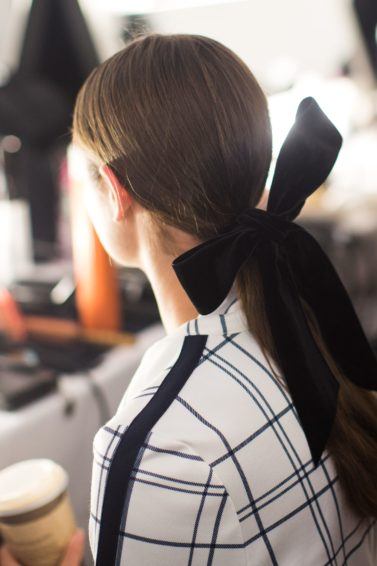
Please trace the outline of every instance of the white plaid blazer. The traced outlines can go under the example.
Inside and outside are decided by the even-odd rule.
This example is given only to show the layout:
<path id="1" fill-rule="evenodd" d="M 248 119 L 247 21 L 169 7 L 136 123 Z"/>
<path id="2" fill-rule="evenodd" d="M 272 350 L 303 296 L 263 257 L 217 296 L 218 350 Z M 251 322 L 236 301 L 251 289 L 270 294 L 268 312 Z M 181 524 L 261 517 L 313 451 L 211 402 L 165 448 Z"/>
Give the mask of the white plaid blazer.
<path id="1" fill-rule="evenodd" d="M 349 508 L 342 493 L 332 459 L 326 451 L 318 467 L 314 469 L 308 445 L 289 394 L 272 374 L 268 363 L 250 332 L 234 286 L 216 311 L 188 321 L 152 345 L 146 352 L 114 416 L 95 435 L 90 507 L 89 540 L 95 563 L 100 566 L 210 566 L 325 566 L 329 565 L 370 566 L 377 564 L 376 520 L 361 521 Z M 97 557 L 100 535 L 102 555 Z"/>

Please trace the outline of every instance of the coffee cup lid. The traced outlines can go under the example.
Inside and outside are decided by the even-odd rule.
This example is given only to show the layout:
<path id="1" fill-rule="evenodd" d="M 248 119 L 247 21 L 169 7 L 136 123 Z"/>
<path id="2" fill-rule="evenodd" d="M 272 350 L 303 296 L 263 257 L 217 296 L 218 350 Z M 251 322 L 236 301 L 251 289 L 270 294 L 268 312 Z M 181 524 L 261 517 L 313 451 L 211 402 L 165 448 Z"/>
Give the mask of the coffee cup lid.
<path id="1" fill-rule="evenodd" d="M 0 471 L 0 518 L 17 515 L 37 509 L 50 502 L 63 492 L 67 488 L 68 482 L 68 475 L 60 465 L 49 459 L 31 459 L 18 462 Z"/>

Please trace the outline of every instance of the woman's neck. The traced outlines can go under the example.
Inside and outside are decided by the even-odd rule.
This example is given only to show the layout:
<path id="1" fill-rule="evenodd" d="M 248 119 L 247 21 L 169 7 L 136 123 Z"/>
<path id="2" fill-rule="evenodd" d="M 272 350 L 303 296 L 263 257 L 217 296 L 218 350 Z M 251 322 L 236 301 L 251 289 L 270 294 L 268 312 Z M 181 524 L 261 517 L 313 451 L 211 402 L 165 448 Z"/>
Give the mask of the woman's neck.
<path id="1" fill-rule="evenodd" d="M 143 230 L 139 235 L 139 266 L 148 278 L 155 296 L 163 326 L 168 334 L 187 321 L 196 318 L 199 314 L 189 298 L 176 275 L 172 265 L 173 260 L 181 254 L 200 243 L 197 238 L 169 225 L 164 235 L 170 243 L 174 242 L 173 248 L 169 251 L 170 246 L 159 243 L 162 235 L 154 234 L 152 239 L 149 230 Z"/>
<path id="2" fill-rule="evenodd" d="M 162 323 L 167 333 L 171 332 L 186 321 L 196 318 L 198 316 L 198 312 L 190 300 L 180 283 L 171 265 L 174 258 L 166 257 L 156 260 L 151 258 L 147 265 L 143 265 L 143 270 L 150 282 L 158 307 Z"/>

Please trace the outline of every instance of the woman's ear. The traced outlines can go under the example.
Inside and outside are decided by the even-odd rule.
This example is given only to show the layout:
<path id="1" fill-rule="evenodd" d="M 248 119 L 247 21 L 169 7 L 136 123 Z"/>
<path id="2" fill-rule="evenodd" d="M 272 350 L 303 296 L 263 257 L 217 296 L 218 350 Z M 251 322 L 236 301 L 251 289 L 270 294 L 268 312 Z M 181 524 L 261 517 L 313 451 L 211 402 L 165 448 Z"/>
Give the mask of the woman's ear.
<path id="1" fill-rule="evenodd" d="M 104 181 L 109 192 L 109 196 L 113 211 L 113 221 L 123 221 L 128 209 L 131 204 L 131 198 L 128 192 L 118 179 L 112 169 L 107 165 L 102 165 L 99 169 L 100 174 Z"/>

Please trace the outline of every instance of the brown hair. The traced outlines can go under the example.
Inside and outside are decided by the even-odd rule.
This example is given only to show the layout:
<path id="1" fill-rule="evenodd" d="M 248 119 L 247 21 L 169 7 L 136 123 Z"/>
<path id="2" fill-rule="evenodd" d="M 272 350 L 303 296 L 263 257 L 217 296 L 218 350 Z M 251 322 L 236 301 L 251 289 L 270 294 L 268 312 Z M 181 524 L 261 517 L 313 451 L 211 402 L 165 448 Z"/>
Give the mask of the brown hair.
<path id="1" fill-rule="evenodd" d="M 167 35 L 153 33 L 138 37 L 92 72 L 79 93 L 74 113 L 73 130 L 74 139 L 111 167 L 135 200 L 149 210 L 162 236 L 164 225 L 176 227 L 203 241 L 215 235 L 241 211 L 257 205 L 263 192 L 271 160 L 271 131 L 266 98 L 249 68 L 235 53 L 217 41 L 200 35 L 179 34 Z M 309 323 L 318 343 L 340 384 L 340 390 L 337 414 L 328 447 L 333 457 L 342 488 L 352 508 L 362 517 L 377 517 L 377 401 L 372 393 L 357 388 L 342 375 L 329 354 L 320 332 L 313 311 L 303 302 Z M 267 358 L 278 364 L 264 307 L 263 290 L 256 261 L 251 259 L 244 263 L 237 275 L 236 284 L 249 327 Z"/>

